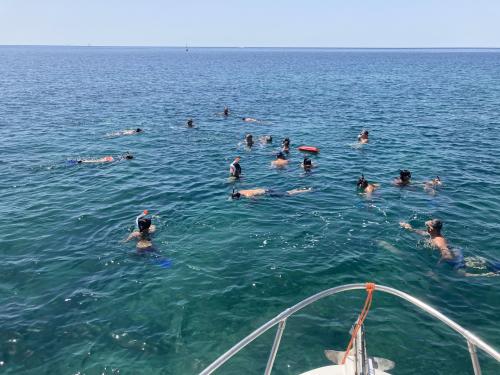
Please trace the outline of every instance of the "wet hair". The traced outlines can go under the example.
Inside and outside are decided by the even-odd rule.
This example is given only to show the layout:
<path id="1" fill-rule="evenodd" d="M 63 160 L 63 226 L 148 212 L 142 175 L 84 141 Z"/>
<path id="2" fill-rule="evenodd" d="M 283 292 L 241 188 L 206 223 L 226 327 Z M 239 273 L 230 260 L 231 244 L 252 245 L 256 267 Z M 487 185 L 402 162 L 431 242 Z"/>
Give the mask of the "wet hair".
<path id="1" fill-rule="evenodd" d="M 268 135 L 270 136 L 266 136 L 266 141 L 270 143 L 272 142 L 272 136 Z"/>
<path id="2" fill-rule="evenodd" d="M 400 177 L 401 181 L 409 181 L 411 178 L 411 172 L 408 170 L 400 170 Z"/>
<path id="3" fill-rule="evenodd" d="M 289 146 L 290 142 L 290 140 L 287 136 L 287 138 L 284 138 L 283 142 L 282 140 L 282 145 L 287 146 Z"/>
<path id="4" fill-rule="evenodd" d="M 137 128 L 136 131 L 137 133 L 142 132 L 142 129 L 141 128 Z"/>
<path id="5" fill-rule="evenodd" d="M 364 175 L 363 175 L 358 179 L 357 186 L 358 188 L 362 188 L 363 189 L 367 187 L 368 186 L 368 182 L 367 181 L 364 177 Z"/>
<path id="6" fill-rule="evenodd" d="M 367 135 L 370 133 L 366 130 L 362 130 L 361 134 L 363 135 Z"/>
<path id="7" fill-rule="evenodd" d="M 132 156 L 134 155 L 129 154 L 125 155 L 125 159 L 130 160 L 131 160 L 135 157 Z"/>
<path id="8" fill-rule="evenodd" d="M 277 160 L 278 159 L 286 160 L 286 158 L 284 154 L 282 153 L 284 152 L 279 152 L 276 156 Z"/>
<path id="9" fill-rule="evenodd" d="M 149 233 L 149 229 L 151 225 L 151 219 L 143 217 L 138 220 L 138 222 L 139 232 L 144 233 Z"/>
<path id="10" fill-rule="evenodd" d="M 443 225 L 441 220 L 437 219 L 432 219 L 430 225 L 431 223 L 430 227 L 435 230 L 439 232 L 441 231 Z"/>
<path id="11" fill-rule="evenodd" d="M 305 166 L 312 166 L 312 160 L 310 158 L 306 157 L 304 157 L 303 164 Z"/>

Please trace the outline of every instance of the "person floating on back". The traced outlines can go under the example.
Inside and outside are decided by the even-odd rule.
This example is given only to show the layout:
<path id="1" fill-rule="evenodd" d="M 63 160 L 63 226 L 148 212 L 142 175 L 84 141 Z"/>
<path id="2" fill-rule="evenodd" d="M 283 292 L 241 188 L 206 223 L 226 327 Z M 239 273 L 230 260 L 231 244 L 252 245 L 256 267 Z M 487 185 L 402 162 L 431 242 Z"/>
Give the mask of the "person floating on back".
<path id="1" fill-rule="evenodd" d="M 193 118 L 189 118 L 187 121 L 186 125 L 188 128 L 192 128 L 194 127 L 194 123 L 192 119 Z"/>
<path id="2" fill-rule="evenodd" d="M 360 134 L 358 136 L 358 142 L 364 144 L 368 143 L 369 139 L 369 132 L 366 130 L 362 130 Z"/>
<path id="3" fill-rule="evenodd" d="M 379 186 L 379 184 L 370 184 L 364 177 L 364 175 L 362 175 L 358 180 L 357 184 L 357 188 L 362 192 L 368 194 L 370 194 L 374 192 Z"/>
<path id="4" fill-rule="evenodd" d="M 136 218 L 136 222 L 137 230 L 135 230 L 129 235 L 125 241 L 126 243 L 132 239 L 137 239 L 136 249 L 141 252 L 148 251 L 155 251 L 151 239 L 151 234 L 156 231 L 156 226 L 151 224 L 151 219 L 147 217 L 149 211 L 145 210 L 143 213 Z"/>
<path id="5" fill-rule="evenodd" d="M 252 147 L 254 143 L 253 141 L 253 137 L 252 134 L 247 134 L 245 137 L 245 142 L 248 147 Z"/>
<path id="6" fill-rule="evenodd" d="M 238 155 L 230 165 L 230 175 L 232 178 L 239 179 L 241 175 L 242 171 L 239 161 L 241 160 L 241 157 L 239 156 Z"/>
<path id="7" fill-rule="evenodd" d="M 283 153 L 284 152 L 280 152 L 276 155 L 276 159 L 271 162 L 272 165 L 276 167 L 283 167 L 287 165 L 289 161 L 288 161 Z"/>
<path id="8" fill-rule="evenodd" d="M 411 182 L 411 172 L 408 170 L 400 170 L 400 176 L 394 180 L 394 184 L 398 186 L 406 186 L 410 184 Z"/>
<path id="9" fill-rule="evenodd" d="M 272 139 L 273 140 L 271 135 L 267 135 L 265 136 L 261 136 L 259 139 L 262 144 L 267 144 L 272 143 Z"/>
<path id="10" fill-rule="evenodd" d="M 433 219 L 425 222 L 426 230 L 415 229 L 408 223 L 404 222 L 400 222 L 400 226 L 405 229 L 416 233 L 423 236 L 429 236 L 430 244 L 440 251 L 441 257 L 440 262 L 446 263 L 454 269 L 464 272 L 465 276 L 478 276 L 478 274 L 472 274 L 465 272 L 466 268 L 466 265 L 463 254 L 461 249 L 457 247 L 449 247 L 447 241 L 441 232 L 443 225 L 441 220 L 437 219 Z M 489 272 L 489 275 L 494 274 L 500 275 L 500 262 L 494 262 L 485 260 L 485 265 Z"/>
<path id="11" fill-rule="evenodd" d="M 144 131 L 140 128 L 136 128 L 138 129 L 130 129 L 124 130 L 117 132 L 108 134 L 110 135 L 108 136 L 119 136 L 134 135 L 138 134 L 143 132 Z"/>
<path id="12" fill-rule="evenodd" d="M 257 122 L 260 120 L 254 119 L 256 118 L 246 117 L 242 117 L 242 121 L 247 122 Z"/>
<path id="13" fill-rule="evenodd" d="M 269 189 L 258 188 L 254 189 L 251 189 L 235 191 L 234 188 L 230 198 L 232 199 L 249 198 L 253 198 L 258 196 L 267 195 L 274 197 L 291 196 L 304 193 L 311 192 L 313 188 L 304 188 L 294 189 L 283 192 L 276 191 Z"/>

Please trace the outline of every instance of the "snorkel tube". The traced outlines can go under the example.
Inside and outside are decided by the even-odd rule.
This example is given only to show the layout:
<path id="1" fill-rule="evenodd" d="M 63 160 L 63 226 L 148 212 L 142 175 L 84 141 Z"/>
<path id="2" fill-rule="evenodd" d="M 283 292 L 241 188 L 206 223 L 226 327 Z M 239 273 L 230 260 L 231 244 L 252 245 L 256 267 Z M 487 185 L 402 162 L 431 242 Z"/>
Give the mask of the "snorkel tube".
<path id="1" fill-rule="evenodd" d="M 139 220 L 144 217 L 148 215 L 148 210 L 144 210 L 140 215 L 136 217 L 135 224 L 136 222 L 136 226 L 139 230 Z"/>

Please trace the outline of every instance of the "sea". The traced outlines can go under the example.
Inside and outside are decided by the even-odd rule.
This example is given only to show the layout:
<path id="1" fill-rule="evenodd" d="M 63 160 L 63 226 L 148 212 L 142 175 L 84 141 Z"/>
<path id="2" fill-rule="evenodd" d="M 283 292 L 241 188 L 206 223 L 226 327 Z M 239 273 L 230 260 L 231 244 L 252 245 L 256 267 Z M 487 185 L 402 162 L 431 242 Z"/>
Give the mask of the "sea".
<path id="1" fill-rule="evenodd" d="M 0 374 L 197 374 L 237 342 L 282 311 L 317 292 L 344 284 L 372 282 L 404 291 L 424 301 L 500 350 L 500 278 L 486 272 L 484 260 L 500 260 L 500 49 L 333 49 L 177 48 L 1 46 L 0 57 Z M 375 291 L 372 307 L 365 322 L 368 353 L 395 361 L 394 374 L 472 374 L 466 341 L 448 327 L 401 299 Z M 298 374 L 312 368 L 329 365 L 323 350 L 346 350 L 351 330 L 367 295 L 362 289 L 326 298 L 289 317 L 272 374 Z M 426 238 L 400 228 L 400 220 L 423 230 L 425 220 L 440 218 L 449 246 L 462 249 L 471 278 L 441 262 L 439 252 L 428 245 Z M 275 332 L 274 328 L 254 341 L 216 372 L 222 374 L 263 374 Z M 135 218 L 146 208 L 156 227 L 153 252 L 137 253 L 134 241 L 123 242 L 135 228 Z M 278 170 L 270 165 L 286 136 L 291 142 L 288 167 Z M 310 156 L 317 166 L 310 172 L 302 171 L 300 145 L 318 146 L 320 153 Z M 281 193 L 240 200 L 229 199 L 233 190 L 261 188 Z M 380 186 L 372 196 L 360 194 L 355 185 L 361 175 Z M 228 180 L 229 164 L 240 155 L 243 177 L 238 181 Z M 402 168 L 412 171 L 412 184 L 402 189 L 392 184 Z M 479 352 L 484 374 L 499 374 L 499 363 Z M 95 159 L 113 155 L 114 163 L 78 164 L 74 160 Z M 424 182 L 439 176 L 444 184 L 436 189 L 424 189 Z M 362 129 L 369 130 L 370 142 L 360 147 L 356 139 Z M 142 128 L 142 134 L 115 137 L 120 130 Z M 288 196 L 286 190 L 312 187 L 308 194 Z M 244 145 L 245 134 L 252 134 L 256 142 L 251 148 Z M 272 135 L 273 144 L 260 144 L 258 137 Z M 131 160 L 119 160 L 126 151 L 135 157 Z M 242 117 L 253 117 L 259 122 L 242 122 Z M 226 105 L 230 111 L 228 118 L 220 115 Z M 196 128 L 185 127 L 191 117 Z"/>

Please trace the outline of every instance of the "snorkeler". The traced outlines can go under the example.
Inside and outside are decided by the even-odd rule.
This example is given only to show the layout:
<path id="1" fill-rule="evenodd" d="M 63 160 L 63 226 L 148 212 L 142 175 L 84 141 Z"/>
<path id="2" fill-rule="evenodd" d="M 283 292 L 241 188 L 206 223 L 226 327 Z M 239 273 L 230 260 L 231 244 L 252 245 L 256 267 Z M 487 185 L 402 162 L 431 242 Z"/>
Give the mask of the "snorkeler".
<path id="1" fill-rule="evenodd" d="M 235 191 L 234 188 L 231 197 L 232 199 L 249 198 L 253 198 L 258 196 L 267 195 L 274 197 L 291 196 L 298 194 L 310 192 L 312 191 L 312 188 L 304 188 L 294 189 L 284 192 L 280 192 L 268 189 L 257 188 L 255 189 L 251 189 Z"/>
<path id="2" fill-rule="evenodd" d="M 130 129 L 108 134 L 111 136 L 115 136 L 130 135 L 134 135 L 140 133 L 141 133 L 144 131 L 140 128 L 136 128 L 138 129 Z"/>
<path id="3" fill-rule="evenodd" d="M 115 159 L 113 156 L 108 156 L 96 159 L 84 159 L 72 160 L 68 160 L 69 163 L 74 164 L 83 164 L 81 163 L 87 164 L 108 163 L 109 163 L 122 160 L 130 160 L 134 158 L 133 155 L 128 152 L 126 153 L 125 153 L 121 156 Z"/>
<path id="4" fill-rule="evenodd" d="M 290 143 L 290 139 L 288 137 L 284 139 L 283 138 L 282 145 L 282 151 L 287 152 L 289 152 Z"/>
<path id="5" fill-rule="evenodd" d="M 437 189 L 441 186 L 442 186 L 442 182 L 439 176 L 436 176 L 436 178 L 432 179 L 429 181 L 424 182 L 424 191 L 431 195 L 435 195 L 437 193 Z"/>
<path id="6" fill-rule="evenodd" d="M 259 139 L 262 144 L 267 144 L 272 143 L 272 137 L 271 135 L 267 135 L 265 136 L 261 136 Z"/>
<path id="7" fill-rule="evenodd" d="M 189 128 L 193 128 L 194 126 L 194 124 L 192 118 L 189 118 L 187 121 L 186 126 Z"/>
<path id="8" fill-rule="evenodd" d="M 302 168 L 307 171 L 311 170 L 314 166 L 311 159 L 306 156 L 305 156 L 302 163 L 301 164 Z"/>
<path id="9" fill-rule="evenodd" d="M 223 112 L 223 116 L 228 117 L 229 115 L 229 108 L 226 106 L 225 105 Z"/>
<path id="10" fill-rule="evenodd" d="M 441 261 L 449 265 L 455 270 L 460 270 L 465 271 L 466 266 L 463 254 L 460 248 L 456 247 L 449 247 L 447 241 L 441 232 L 443 224 L 439 219 L 434 219 L 425 222 L 426 230 L 421 230 L 415 229 L 408 223 L 404 222 L 400 222 L 400 226 L 405 229 L 416 233 L 423 236 L 430 236 L 430 243 L 440 251 L 441 255 L 440 263 Z M 495 262 L 485 261 L 486 265 L 489 271 L 493 273 L 500 273 L 500 262 Z M 465 273 L 465 276 L 478 276 L 477 274 L 473 274 Z"/>
<path id="11" fill-rule="evenodd" d="M 241 167 L 239 163 L 241 157 L 239 156 L 238 155 L 230 165 L 230 176 L 234 178 L 239 179 L 242 171 Z"/>
<path id="12" fill-rule="evenodd" d="M 246 117 L 242 117 L 242 121 L 247 122 L 257 122 L 260 120 L 254 119 L 256 118 Z"/>
<path id="13" fill-rule="evenodd" d="M 394 184 L 398 186 L 406 186 L 410 184 L 411 182 L 411 172 L 408 170 L 400 170 L 400 176 L 394 180 Z"/>
<path id="14" fill-rule="evenodd" d="M 272 165 L 276 167 L 283 167 L 287 165 L 289 161 L 288 161 L 283 153 L 284 152 L 280 152 L 276 155 L 276 159 L 271 162 Z"/>
<path id="15" fill-rule="evenodd" d="M 367 130 L 362 130 L 360 134 L 358 136 L 358 142 L 364 144 L 368 143 L 369 139 L 368 137 L 369 133 Z"/>
<path id="16" fill-rule="evenodd" d="M 245 142 L 248 147 L 252 147 L 254 143 L 253 141 L 253 137 L 252 134 L 247 134 L 245 137 Z"/>
<path id="17" fill-rule="evenodd" d="M 357 188 L 364 193 L 369 194 L 370 194 L 374 191 L 379 187 L 379 184 L 370 184 L 364 177 L 364 175 L 362 175 L 358 180 L 357 184 Z"/>
<path id="18" fill-rule="evenodd" d="M 132 239 L 136 239 L 137 241 L 136 247 L 138 251 L 150 251 L 154 250 L 151 239 L 151 234 L 155 232 L 156 226 L 151 224 L 151 219 L 146 217 L 148 215 L 148 211 L 146 209 L 143 213 L 136 218 L 136 225 L 138 229 L 134 231 L 129 235 L 125 241 L 126 243 Z"/>

